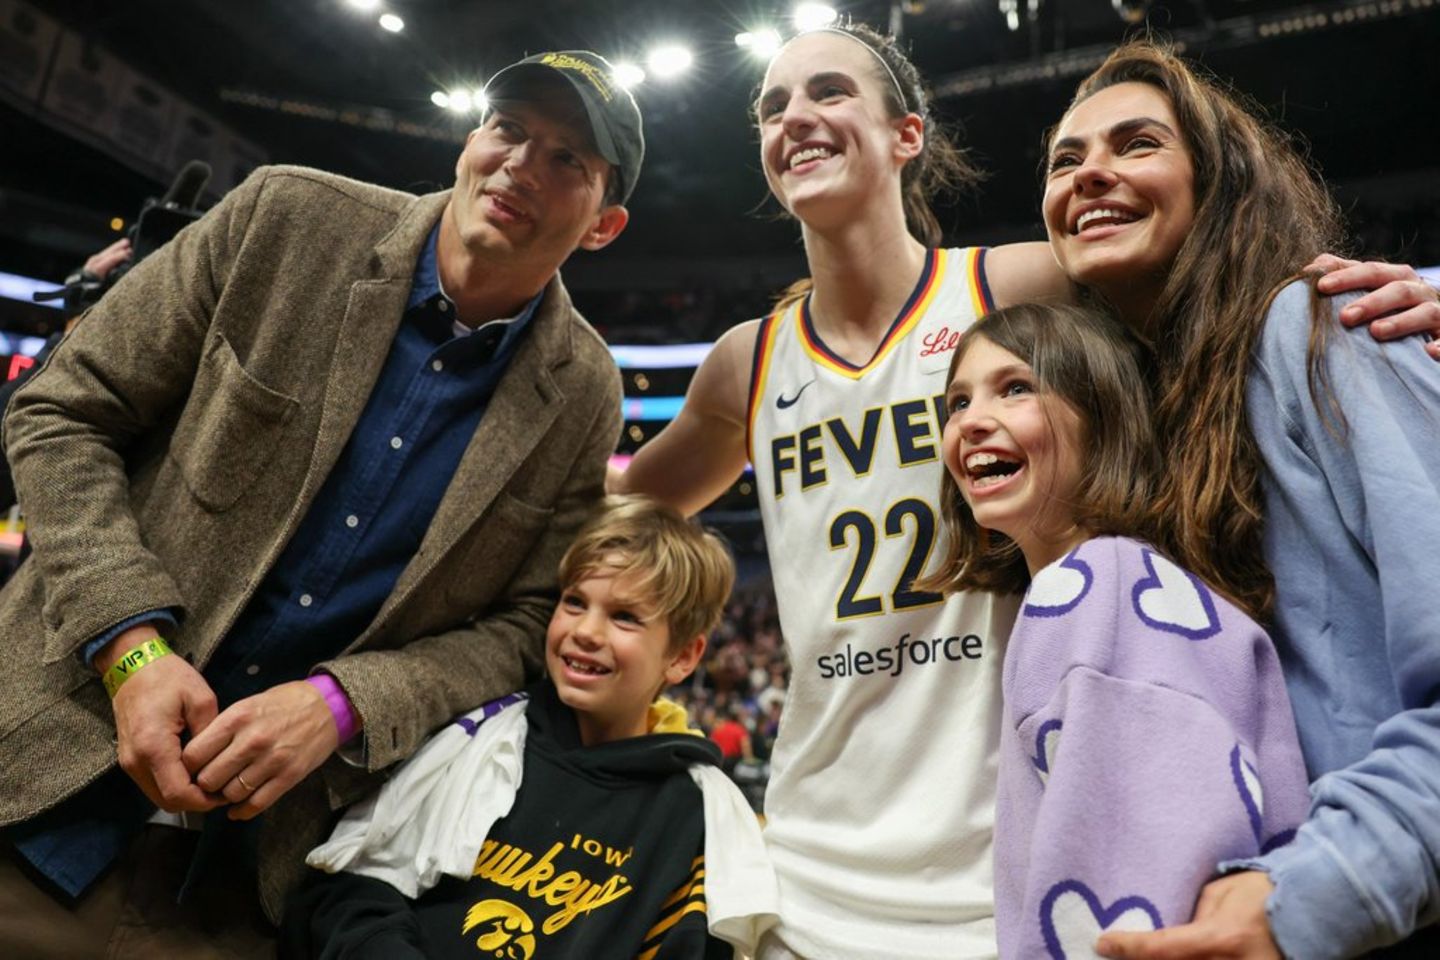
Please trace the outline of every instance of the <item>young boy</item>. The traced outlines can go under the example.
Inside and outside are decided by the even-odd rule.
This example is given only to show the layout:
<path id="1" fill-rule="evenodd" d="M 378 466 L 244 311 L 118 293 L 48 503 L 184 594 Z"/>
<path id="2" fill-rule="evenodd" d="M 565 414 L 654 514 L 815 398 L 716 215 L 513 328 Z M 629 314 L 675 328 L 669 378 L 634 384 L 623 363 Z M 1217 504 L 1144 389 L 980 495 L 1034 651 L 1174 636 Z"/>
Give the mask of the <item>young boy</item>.
<path id="1" fill-rule="evenodd" d="M 718 768 L 721 754 L 711 742 L 686 730 L 684 710 L 657 695 L 689 675 L 699 661 L 734 581 L 734 563 L 718 538 L 651 500 L 616 496 L 578 536 L 560 563 L 561 596 L 546 634 L 547 681 L 469 713 L 438 734 L 371 800 L 353 809 L 308 862 L 333 874 L 314 882 L 291 902 L 282 933 L 282 954 L 291 957 L 396 958 L 729 958 L 736 948 L 747 951 L 775 913 L 775 888 L 752 812 Z"/>

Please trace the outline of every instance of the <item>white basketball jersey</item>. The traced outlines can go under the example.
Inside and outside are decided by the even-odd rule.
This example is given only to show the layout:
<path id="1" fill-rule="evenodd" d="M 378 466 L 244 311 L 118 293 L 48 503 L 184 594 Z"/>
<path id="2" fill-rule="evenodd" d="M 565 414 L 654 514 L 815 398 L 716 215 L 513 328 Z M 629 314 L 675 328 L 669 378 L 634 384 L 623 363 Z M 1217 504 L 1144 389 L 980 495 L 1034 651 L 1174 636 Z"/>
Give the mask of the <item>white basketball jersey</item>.
<path id="1" fill-rule="evenodd" d="M 823 958 L 975 958 L 995 956 L 991 853 L 1002 659 L 1018 601 L 978 592 L 942 598 L 912 589 L 912 581 L 938 567 L 945 537 L 936 506 L 946 474 L 939 454 L 948 366 L 960 334 L 989 308 L 981 248 L 931 251 L 916 289 L 868 364 L 858 367 L 829 352 L 810 323 L 807 300 L 784 308 L 762 324 L 757 340 L 750 396 L 749 441 L 781 620 L 792 672 L 765 805 L 767 842 L 781 883 L 781 917 L 771 954 Z"/>

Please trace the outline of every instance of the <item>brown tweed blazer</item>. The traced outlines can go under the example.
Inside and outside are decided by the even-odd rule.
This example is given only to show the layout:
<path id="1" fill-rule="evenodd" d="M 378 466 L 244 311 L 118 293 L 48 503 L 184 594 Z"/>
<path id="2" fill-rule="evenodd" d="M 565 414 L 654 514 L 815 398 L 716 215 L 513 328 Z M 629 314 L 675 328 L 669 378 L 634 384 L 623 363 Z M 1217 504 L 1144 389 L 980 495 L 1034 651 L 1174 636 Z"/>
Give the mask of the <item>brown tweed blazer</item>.
<path id="1" fill-rule="evenodd" d="M 185 611 L 172 648 L 203 667 L 299 524 L 361 414 L 400 322 L 417 258 L 449 195 L 411 196 L 300 167 L 260 169 L 199 222 L 129 273 L 13 398 L 3 433 L 36 552 L 0 593 L 0 776 L 0 825 L 27 819 L 79 790 L 116 764 L 112 713 L 98 678 L 74 656 L 84 643 L 128 616 L 166 606 Z M 366 769 L 333 758 L 267 813 L 261 840 L 261 894 L 273 918 L 309 847 L 324 838 L 332 812 L 378 784 L 377 772 L 410 755 L 431 731 L 457 713 L 517 687 L 540 668 L 544 627 L 553 606 L 557 560 L 602 489 L 605 461 L 616 445 L 620 424 L 618 373 L 602 341 L 574 310 L 557 275 L 504 375 L 419 548 L 371 625 L 324 668 L 337 676 L 366 723 Z"/>

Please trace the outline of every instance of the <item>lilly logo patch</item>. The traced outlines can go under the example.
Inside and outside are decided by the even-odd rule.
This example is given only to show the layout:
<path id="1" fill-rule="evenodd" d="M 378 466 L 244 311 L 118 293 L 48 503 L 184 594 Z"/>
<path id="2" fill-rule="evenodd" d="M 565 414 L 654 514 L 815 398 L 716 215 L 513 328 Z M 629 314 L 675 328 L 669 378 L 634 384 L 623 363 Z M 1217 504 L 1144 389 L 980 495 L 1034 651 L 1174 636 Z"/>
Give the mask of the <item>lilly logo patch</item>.
<path id="1" fill-rule="evenodd" d="M 1135 611 L 1142 622 L 1155 629 L 1179 635 L 1191 640 L 1202 640 L 1216 635 L 1220 630 L 1218 615 L 1210 592 L 1199 580 L 1164 557 L 1146 549 L 1141 552 L 1149 575 L 1136 583 L 1132 593 L 1132 601 Z"/>
<path id="2" fill-rule="evenodd" d="M 1025 596 L 1023 615 L 1031 617 L 1058 617 L 1074 609 L 1088 593 L 1094 581 L 1093 572 L 1089 565 L 1079 559 L 1075 550 L 1064 559 L 1041 570 L 1035 577 Z"/>
<path id="3" fill-rule="evenodd" d="M 1091 889 L 1079 880 L 1066 880 L 1053 886 L 1042 900 L 1039 911 L 1042 935 L 1050 957 L 1054 960 L 1100 960 L 1093 948 L 1100 934 L 1109 931 L 1141 932 L 1161 929 L 1163 925 L 1159 912 L 1148 900 L 1139 896 L 1126 896 L 1105 907 Z"/>

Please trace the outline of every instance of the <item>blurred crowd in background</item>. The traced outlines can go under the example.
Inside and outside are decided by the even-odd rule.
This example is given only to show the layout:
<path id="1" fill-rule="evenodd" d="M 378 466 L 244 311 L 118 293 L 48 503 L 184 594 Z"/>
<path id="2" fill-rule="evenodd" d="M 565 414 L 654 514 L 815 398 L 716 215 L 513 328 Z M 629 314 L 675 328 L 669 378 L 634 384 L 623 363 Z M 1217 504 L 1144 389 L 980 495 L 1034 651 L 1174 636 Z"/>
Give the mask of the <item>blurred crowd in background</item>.
<path id="1" fill-rule="evenodd" d="M 686 708 L 691 725 L 719 744 L 724 758 L 723 767 L 739 785 L 757 812 L 761 809 L 771 752 L 784 711 L 790 668 L 782 641 L 773 589 L 768 581 L 747 583 L 737 588 L 722 623 L 712 636 L 703 663 L 686 682 L 670 689 L 665 695 Z"/>

